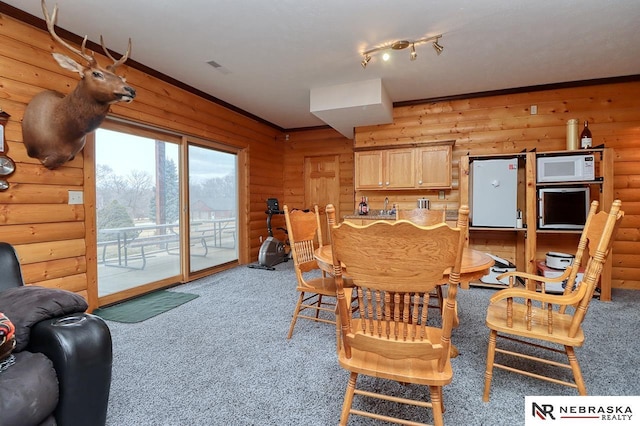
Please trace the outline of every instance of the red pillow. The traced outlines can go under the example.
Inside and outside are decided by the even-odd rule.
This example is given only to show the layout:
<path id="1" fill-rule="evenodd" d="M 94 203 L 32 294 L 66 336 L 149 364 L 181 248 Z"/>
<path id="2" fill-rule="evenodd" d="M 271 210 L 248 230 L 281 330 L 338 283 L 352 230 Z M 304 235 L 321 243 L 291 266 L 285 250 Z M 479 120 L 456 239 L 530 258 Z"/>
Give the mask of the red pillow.
<path id="1" fill-rule="evenodd" d="M 14 336 L 15 332 L 15 327 L 11 321 L 2 313 L 0 311 L 0 361 L 9 356 L 16 344 Z"/>

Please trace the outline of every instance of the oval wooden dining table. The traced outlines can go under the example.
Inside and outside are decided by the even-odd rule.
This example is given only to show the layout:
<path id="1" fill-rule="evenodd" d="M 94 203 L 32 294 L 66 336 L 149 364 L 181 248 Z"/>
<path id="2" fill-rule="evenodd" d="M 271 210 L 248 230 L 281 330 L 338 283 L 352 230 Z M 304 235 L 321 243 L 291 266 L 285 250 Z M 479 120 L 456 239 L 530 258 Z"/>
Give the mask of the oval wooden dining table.
<path id="1" fill-rule="evenodd" d="M 471 281 L 479 280 L 483 276 L 488 274 L 490 269 L 495 263 L 494 259 L 486 253 L 469 248 L 465 248 L 463 252 L 460 279 L 460 286 L 467 290 Z M 331 245 L 325 245 L 318 248 L 314 251 L 314 256 L 320 268 L 327 273 L 333 273 L 333 258 Z M 446 284 L 448 280 L 448 274 L 446 270 L 443 276 L 443 284 Z"/>

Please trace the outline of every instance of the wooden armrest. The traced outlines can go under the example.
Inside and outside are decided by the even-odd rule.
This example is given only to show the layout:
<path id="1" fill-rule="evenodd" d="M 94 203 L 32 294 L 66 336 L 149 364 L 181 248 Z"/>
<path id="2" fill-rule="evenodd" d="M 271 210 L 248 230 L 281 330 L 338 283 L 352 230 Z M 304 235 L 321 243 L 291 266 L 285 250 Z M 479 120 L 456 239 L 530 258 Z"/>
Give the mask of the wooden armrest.
<path id="1" fill-rule="evenodd" d="M 509 288 L 498 291 L 490 298 L 490 302 L 494 303 L 500 300 L 511 298 L 520 298 L 529 299 L 545 303 L 549 303 L 557 305 L 573 305 L 580 301 L 584 296 L 587 290 L 586 286 L 583 282 L 576 290 L 566 295 L 549 294 L 521 288 Z"/>
<path id="2" fill-rule="evenodd" d="M 517 277 L 529 280 L 532 280 L 540 282 L 562 282 L 568 278 L 572 269 L 570 268 L 565 269 L 561 276 L 553 277 L 542 277 L 542 276 L 515 271 L 502 273 L 495 278 L 501 281 L 503 278 L 507 278 L 511 276 Z"/>

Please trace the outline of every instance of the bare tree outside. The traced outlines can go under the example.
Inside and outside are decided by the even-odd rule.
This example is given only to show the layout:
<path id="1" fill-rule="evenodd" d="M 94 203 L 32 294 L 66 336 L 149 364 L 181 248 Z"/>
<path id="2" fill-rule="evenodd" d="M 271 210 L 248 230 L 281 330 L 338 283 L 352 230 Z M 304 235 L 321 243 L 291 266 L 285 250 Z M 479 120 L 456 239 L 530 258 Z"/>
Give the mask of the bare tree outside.
<path id="1" fill-rule="evenodd" d="M 139 170 L 131 170 L 127 176 L 118 175 L 109 165 L 99 164 L 96 171 L 97 177 L 97 212 L 99 217 L 102 209 L 110 204 L 115 200 L 126 209 L 132 219 L 137 220 L 147 218 L 149 213 L 148 206 L 150 201 L 154 195 L 153 188 L 154 188 L 151 175 L 147 172 Z"/>

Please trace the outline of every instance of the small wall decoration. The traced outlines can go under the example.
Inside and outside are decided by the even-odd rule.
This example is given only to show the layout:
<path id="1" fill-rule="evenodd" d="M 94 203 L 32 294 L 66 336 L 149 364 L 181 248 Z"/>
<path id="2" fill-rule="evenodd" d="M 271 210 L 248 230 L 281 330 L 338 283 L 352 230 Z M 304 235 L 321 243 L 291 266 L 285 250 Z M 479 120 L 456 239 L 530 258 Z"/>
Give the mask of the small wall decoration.
<path id="1" fill-rule="evenodd" d="M 10 116 L 9 114 L 5 112 L 0 108 L 0 191 L 3 191 L 9 188 L 9 183 L 5 178 L 11 175 L 15 170 L 15 164 L 11 158 L 7 156 L 8 146 L 5 141 L 5 135 L 4 130 Z"/>
<path id="2" fill-rule="evenodd" d="M 55 41 L 84 60 L 88 65 L 82 65 L 65 55 L 58 53 L 52 54 L 61 67 L 78 73 L 81 79 L 72 93 L 64 95 L 56 91 L 50 90 L 37 94 L 30 102 L 25 110 L 22 124 L 23 140 L 29 156 L 38 159 L 49 169 L 54 169 L 73 159 L 78 152 L 84 147 L 86 134 L 98 128 L 106 116 L 111 105 L 118 102 L 131 102 L 135 97 L 136 93 L 135 89 L 127 85 L 124 78 L 115 74 L 115 69 L 126 61 L 131 50 L 131 38 L 126 53 L 118 60 L 114 59 L 105 46 L 101 35 L 101 45 L 107 57 L 114 63 L 104 68 L 99 65 L 91 52 L 86 49 L 87 36 L 85 36 L 80 49 L 75 48 L 66 42 L 57 35 L 54 30 L 58 9 L 56 4 L 50 17 L 44 0 L 41 3 L 48 30 Z"/>

